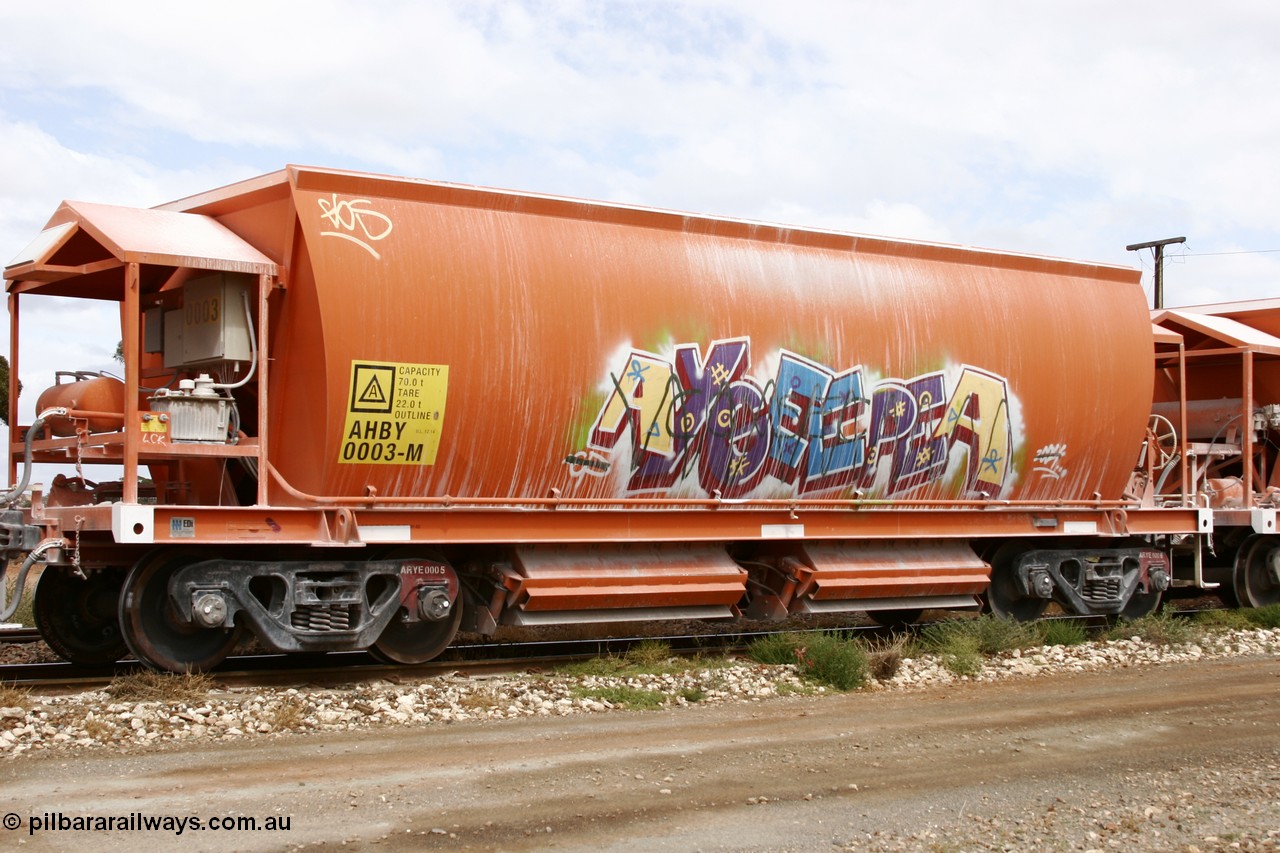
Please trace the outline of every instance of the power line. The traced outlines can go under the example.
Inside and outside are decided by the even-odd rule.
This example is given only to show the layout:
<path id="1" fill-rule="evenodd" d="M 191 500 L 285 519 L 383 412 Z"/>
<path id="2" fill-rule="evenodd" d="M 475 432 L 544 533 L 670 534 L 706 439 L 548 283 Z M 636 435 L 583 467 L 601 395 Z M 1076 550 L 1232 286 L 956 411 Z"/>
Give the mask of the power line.
<path id="1" fill-rule="evenodd" d="M 1179 255 L 1181 257 L 1199 257 L 1254 254 L 1275 253 L 1280 252 L 1280 249 L 1273 249 L 1269 250 L 1247 250 L 1224 252 L 1197 252 L 1189 250 Z"/>

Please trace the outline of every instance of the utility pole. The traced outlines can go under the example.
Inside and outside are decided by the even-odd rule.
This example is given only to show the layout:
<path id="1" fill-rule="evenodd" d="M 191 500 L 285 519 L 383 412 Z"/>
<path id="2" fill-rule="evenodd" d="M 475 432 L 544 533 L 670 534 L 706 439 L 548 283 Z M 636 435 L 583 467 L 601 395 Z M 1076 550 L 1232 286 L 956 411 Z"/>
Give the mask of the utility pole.
<path id="1" fill-rule="evenodd" d="M 1185 243 L 1186 237 L 1176 237 L 1125 246 L 1127 251 L 1135 251 L 1150 248 L 1154 250 L 1154 308 L 1158 310 L 1164 308 L 1163 277 L 1163 250 L 1166 245 Z"/>

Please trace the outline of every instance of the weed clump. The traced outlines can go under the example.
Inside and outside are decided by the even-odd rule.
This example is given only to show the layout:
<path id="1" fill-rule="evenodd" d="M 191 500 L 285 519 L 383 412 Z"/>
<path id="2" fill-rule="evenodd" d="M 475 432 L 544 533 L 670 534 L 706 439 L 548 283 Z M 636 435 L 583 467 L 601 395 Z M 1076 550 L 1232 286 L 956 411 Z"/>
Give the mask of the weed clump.
<path id="1" fill-rule="evenodd" d="M 981 669 L 983 656 L 1018 649 L 1027 648 L 1043 644 L 1040 631 L 1033 625 L 990 615 L 984 615 L 971 619 L 949 619 L 929 625 L 921 634 L 920 643 L 923 649 L 938 656 L 945 667 L 956 675 L 976 675 Z"/>
<path id="2" fill-rule="evenodd" d="M 714 659 L 698 656 L 691 659 L 673 655 L 670 645 L 666 641 L 644 640 L 632 646 L 622 655 L 609 654 L 557 667 L 557 671 L 573 677 L 631 677 L 643 675 L 662 675 L 683 673 L 691 668 L 715 668 L 728 664 L 723 658 Z"/>
<path id="3" fill-rule="evenodd" d="M 1001 618 L 987 614 L 970 621 L 977 639 L 979 651 L 984 654 L 990 655 L 1013 650 L 1030 648 L 1042 644 L 1042 637 L 1034 623 L 1019 622 L 1013 619 Z"/>
<path id="4" fill-rule="evenodd" d="M 650 669 L 658 667 L 670 661 L 672 654 L 670 644 L 664 641 L 645 639 L 627 649 L 623 657 L 624 661 L 634 667 Z"/>
<path id="5" fill-rule="evenodd" d="M 1132 621 L 1121 622 L 1114 626 L 1108 634 L 1108 638 L 1115 640 L 1132 638 L 1136 637 L 1153 645 L 1170 646 L 1186 644 L 1194 642 L 1202 636 L 1202 628 L 1191 621 L 1178 618 L 1175 611 L 1167 607 L 1157 613 L 1153 613 Z"/>
<path id="6" fill-rule="evenodd" d="M 802 675 L 817 682 L 844 691 L 854 690 L 863 686 L 866 682 L 868 671 L 868 662 L 865 649 L 861 644 L 848 639 L 825 634 L 811 636 L 805 647 L 797 650 L 798 665 Z"/>
<path id="7" fill-rule="evenodd" d="M 200 673 L 175 674 L 143 670 L 135 673 L 115 677 L 105 690 L 113 698 L 123 701 L 143 702 L 150 701 L 175 703 L 194 701 L 207 695 L 215 686 L 214 680 L 206 674 Z"/>
<path id="8" fill-rule="evenodd" d="M 18 708 L 24 710 L 29 710 L 31 701 L 29 690 L 10 685 L 0 684 L 0 708 Z"/>
<path id="9" fill-rule="evenodd" d="M 1042 641 L 1039 631 L 1031 624 L 987 614 L 971 619 L 958 618 L 941 621 L 927 626 L 921 634 L 921 644 L 928 651 L 939 652 L 956 643 L 973 647 L 980 654 L 992 654 L 1039 645 Z"/>
<path id="10" fill-rule="evenodd" d="M 619 686 L 581 687 L 574 688 L 573 695 L 578 698 L 587 698 L 609 703 L 614 706 L 634 710 L 653 710 L 663 707 L 668 697 L 660 691 L 619 685 Z"/>
<path id="11" fill-rule="evenodd" d="M 697 703 L 703 701 L 707 698 L 707 693 L 702 687 L 683 687 L 679 692 L 680 697 L 689 703 Z"/>
<path id="12" fill-rule="evenodd" d="M 827 634 L 806 634 L 788 633 L 761 638 L 752 643 L 749 650 L 752 658 L 761 663 L 772 665 L 794 664 L 803 678 L 844 691 L 856 689 L 864 685 L 869 671 L 868 654 L 862 644 L 843 637 Z"/>
<path id="13" fill-rule="evenodd" d="M 891 638 L 868 645 L 866 649 L 869 672 L 874 679 L 881 682 L 891 680 L 898 672 L 904 659 L 909 656 L 913 642 L 907 635 L 895 634 Z"/>
<path id="14" fill-rule="evenodd" d="M 1234 610 L 1210 610 L 1198 613 L 1193 618 L 1195 624 L 1203 629 L 1213 631 L 1250 630 L 1258 626 L 1252 621 L 1250 611 Z"/>
<path id="15" fill-rule="evenodd" d="M 1084 644 L 1088 639 L 1088 631 L 1084 622 L 1076 619 L 1053 619 L 1039 624 L 1038 632 L 1040 636 L 1041 644 L 1047 646 L 1068 646 Z"/>
<path id="16" fill-rule="evenodd" d="M 769 665 L 785 665 L 797 663 L 796 649 L 805 643 L 804 635 L 792 633 L 770 634 L 756 639 L 749 645 L 749 653 L 752 659 L 762 664 Z"/>
<path id="17" fill-rule="evenodd" d="M 951 622 L 942 622 L 930 626 L 922 633 L 920 642 L 922 648 L 938 657 L 945 668 L 959 676 L 970 676 L 978 674 L 982 665 L 982 652 L 978 638 L 974 633 L 945 627 Z"/>
<path id="18" fill-rule="evenodd" d="M 271 710 L 270 717 L 267 721 L 274 731 L 290 730 L 302 727 L 306 720 L 306 709 L 302 701 L 297 696 L 289 696 L 283 700 Z"/>
<path id="19" fill-rule="evenodd" d="M 1242 611 L 1250 623 L 1252 627 L 1270 629 L 1280 628 L 1280 602 L 1259 608 Z"/>

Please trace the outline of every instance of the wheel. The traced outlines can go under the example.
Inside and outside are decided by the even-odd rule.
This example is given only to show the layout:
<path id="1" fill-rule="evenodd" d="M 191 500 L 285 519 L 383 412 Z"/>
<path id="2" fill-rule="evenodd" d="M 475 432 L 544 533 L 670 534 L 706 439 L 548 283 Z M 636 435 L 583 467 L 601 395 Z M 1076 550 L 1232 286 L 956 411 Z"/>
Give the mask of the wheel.
<path id="1" fill-rule="evenodd" d="M 1178 442 L 1176 430 L 1168 418 L 1158 414 L 1152 414 L 1149 419 L 1147 430 L 1147 444 L 1154 452 L 1154 467 L 1157 471 L 1162 469 L 1171 462 L 1178 450 Z"/>
<path id="2" fill-rule="evenodd" d="M 912 609 L 902 609 L 867 611 L 867 616 L 873 621 L 884 628 L 901 628 L 907 625 L 917 622 L 923 613 L 923 609 L 914 608 Z"/>
<path id="3" fill-rule="evenodd" d="M 368 650 L 374 658 L 384 663 L 405 665 L 425 663 L 439 656 L 451 642 L 456 634 L 462 618 L 462 603 L 460 595 L 448 615 L 440 621 L 422 621 L 411 623 L 402 621 L 397 614 L 377 640 Z"/>
<path id="4" fill-rule="evenodd" d="M 1280 588 L 1270 565 L 1274 559 L 1280 558 L 1280 549 L 1273 538 L 1258 536 L 1243 545 L 1238 555 L 1233 580 L 1235 596 L 1241 606 L 1257 608 L 1280 602 Z"/>
<path id="5" fill-rule="evenodd" d="M 1016 558 L 1025 548 L 1019 545 L 1011 543 L 1000 547 L 995 553 L 991 561 L 991 580 L 986 593 L 983 597 L 983 611 L 999 617 L 1022 621 L 1031 621 L 1041 617 L 1050 600 L 1025 596 L 1019 586 L 1015 569 Z"/>
<path id="6" fill-rule="evenodd" d="M 83 578 L 66 569 L 49 567 L 44 570 L 36 586 L 33 610 L 35 625 L 50 648 L 62 658 L 76 664 L 90 666 L 112 663 L 125 656 L 129 650 L 122 636 L 117 613 L 117 605 L 124 576 L 124 569 L 110 568 L 94 571 Z"/>
<path id="7" fill-rule="evenodd" d="M 119 619 L 124 639 L 128 647 L 140 661 L 155 669 L 182 673 L 208 670 L 220 663 L 234 647 L 240 638 L 241 629 L 204 628 L 179 620 L 168 599 L 168 582 L 179 569 L 199 560 L 188 553 L 162 551 L 144 556 L 127 574 L 119 600 Z"/>
<path id="8" fill-rule="evenodd" d="M 453 601 L 451 609 L 441 620 L 402 621 L 399 610 L 376 641 L 367 650 L 372 657 L 385 664 L 406 665 L 425 663 L 439 656 L 455 637 L 463 616 L 463 596 L 453 569 L 444 556 L 433 550 L 423 550 L 407 547 L 392 547 L 373 555 L 374 559 L 397 560 L 424 560 L 445 567 Z"/>
<path id="9" fill-rule="evenodd" d="M 1162 593 L 1158 591 L 1154 591 L 1146 593 L 1135 592 L 1118 615 L 1119 621 L 1134 621 L 1150 614 L 1158 608 L 1162 599 Z"/>

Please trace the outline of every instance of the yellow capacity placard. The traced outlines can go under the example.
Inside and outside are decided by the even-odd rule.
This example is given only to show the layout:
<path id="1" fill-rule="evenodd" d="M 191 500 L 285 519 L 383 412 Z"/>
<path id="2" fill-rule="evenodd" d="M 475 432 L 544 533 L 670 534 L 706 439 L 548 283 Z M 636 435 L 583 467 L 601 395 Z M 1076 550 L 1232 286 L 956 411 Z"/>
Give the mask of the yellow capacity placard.
<path id="1" fill-rule="evenodd" d="M 448 366 L 364 361 L 353 361 L 349 390 L 349 402 L 339 456 L 340 463 L 429 465 L 435 462 L 444 419 L 448 379 Z"/>

